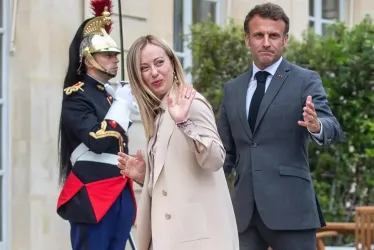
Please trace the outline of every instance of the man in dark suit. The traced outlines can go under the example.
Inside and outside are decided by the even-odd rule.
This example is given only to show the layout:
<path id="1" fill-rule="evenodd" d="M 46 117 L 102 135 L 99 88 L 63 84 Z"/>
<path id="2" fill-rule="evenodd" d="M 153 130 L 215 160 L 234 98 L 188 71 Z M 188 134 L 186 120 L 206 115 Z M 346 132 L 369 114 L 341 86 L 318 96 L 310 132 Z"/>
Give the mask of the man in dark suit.
<path id="1" fill-rule="evenodd" d="M 330 110 L 320 76 L 316 72 L 293 65 L 281 56 L 288 41 L 289 19 L 280 6 L 270 3 L 254 6 L 247 16 L 244 23 L 245 41 L 252 54 L 254 63 L 251 69 L 225 85 L 223 98 L 218 125 L 220 135 L 227 153 L 224 168 L 227 176 L 235 169 L 237 174 L 234 186 L 233 202 L 236 215 L 240 242 L 240 250 L 266 250 L 269 246 L 273 249 L 306 250 L 316 250 L 316 229 L 325 224 L 312 183 L 308 160 L 308 140 L 310 136 L 318 145 L 329 146 L 341 139 L 342 133 L 339 123 Z"/>

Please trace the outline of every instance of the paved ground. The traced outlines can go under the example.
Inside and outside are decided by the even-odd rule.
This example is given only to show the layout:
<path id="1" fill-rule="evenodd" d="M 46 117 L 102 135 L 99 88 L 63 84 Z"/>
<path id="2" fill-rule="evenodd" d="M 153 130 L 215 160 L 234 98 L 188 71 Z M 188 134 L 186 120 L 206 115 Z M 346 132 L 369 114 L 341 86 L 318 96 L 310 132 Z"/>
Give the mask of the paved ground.
<path id="1" fill-rule="evenodd" d="M 132 235 L 136 245 L 136 227 L 133 227 L 132 231 Z M 133 250 L 131 247 L 130 243 L 129 245 L 129 240 L 128 243 L 125 249 L 126 250 Z"/>

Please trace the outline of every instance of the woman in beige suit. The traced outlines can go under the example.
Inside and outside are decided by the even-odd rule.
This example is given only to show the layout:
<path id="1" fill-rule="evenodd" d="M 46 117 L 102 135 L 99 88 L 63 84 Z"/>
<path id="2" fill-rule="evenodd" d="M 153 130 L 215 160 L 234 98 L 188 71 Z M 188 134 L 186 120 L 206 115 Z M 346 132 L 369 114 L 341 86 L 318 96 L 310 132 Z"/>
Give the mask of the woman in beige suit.
<path id="1" fill-rule="evenodd" d="M 238 234 L 232 205 L 228 189 L 222 168 L 225 156 L 225 152 L 217 131 L 213 112 L 207 100 L 193 89 L 191 85 L 185 83 L 184 74 L 182 67 L 177 57 L 172 50 L 166 43 L 154 36 L 148 35 L 135 41 L 129 50 L 127 57 L 127 68 L 132 91 L 138 103 L 148 142 L 147 147 L 146 158 L 138 149 L 137 156 L 133 157 L 120 153 L 119 162 L 122 174 L 130 177 L 143 186 L 137 216 L 137 234 L 139 250 L 238 250 Z"/>

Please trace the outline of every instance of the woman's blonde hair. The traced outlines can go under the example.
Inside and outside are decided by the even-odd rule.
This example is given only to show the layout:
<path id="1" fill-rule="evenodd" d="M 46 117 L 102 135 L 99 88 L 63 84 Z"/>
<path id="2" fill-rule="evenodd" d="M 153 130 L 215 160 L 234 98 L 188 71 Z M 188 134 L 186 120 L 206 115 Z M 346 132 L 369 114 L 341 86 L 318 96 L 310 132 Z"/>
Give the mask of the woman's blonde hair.
<path id="1" fill-rule="evenodd" d="M 178 58 L 170 46 L 164 40 L 152 35 L 147 35 L 139 38 L 132 44 L 127 54 L 127 60 L 126 62 L 130 85 L 139 106 L 141 117 L 147 138 L 150 139 L 154 133 L 154 124 L 155 118 L 159 111 L 161 100 L 154 95 L 147 85 L 143 82 L 140 64 L 141 52 L 147 44 L 152 44 L 161 47 L 169 58 L 174 69 L 174 84 L 180 85 L 185 83 L 184 72 L 181 64 Z"/>

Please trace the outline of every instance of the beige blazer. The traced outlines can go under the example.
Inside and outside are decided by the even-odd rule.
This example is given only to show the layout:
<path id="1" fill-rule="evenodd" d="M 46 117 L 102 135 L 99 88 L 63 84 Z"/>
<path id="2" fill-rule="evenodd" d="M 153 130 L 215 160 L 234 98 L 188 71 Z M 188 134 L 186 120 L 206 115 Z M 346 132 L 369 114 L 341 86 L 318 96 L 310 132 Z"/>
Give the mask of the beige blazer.
<path id="1" fill-rule="evenodd" d="M 207 101 L 201 95 L 197 93 L 190 109 L 189 118 L 194 123 L 183 129 L 176 127 L 166 108 L 162 123 L 159 128 L 158 145 L 154 165 L 154 177 L 152 198 L 148 191 L 150 164 L 147 164 L 146 176 L 137 212 L 137 237 L 139 250 L 149 250 L 152 241 L 153 250 L 239 250 L 237 227 L 232 205 L 222 166 L 225 158 L 225 152 L 218 134 L 212 109 Z"/>

